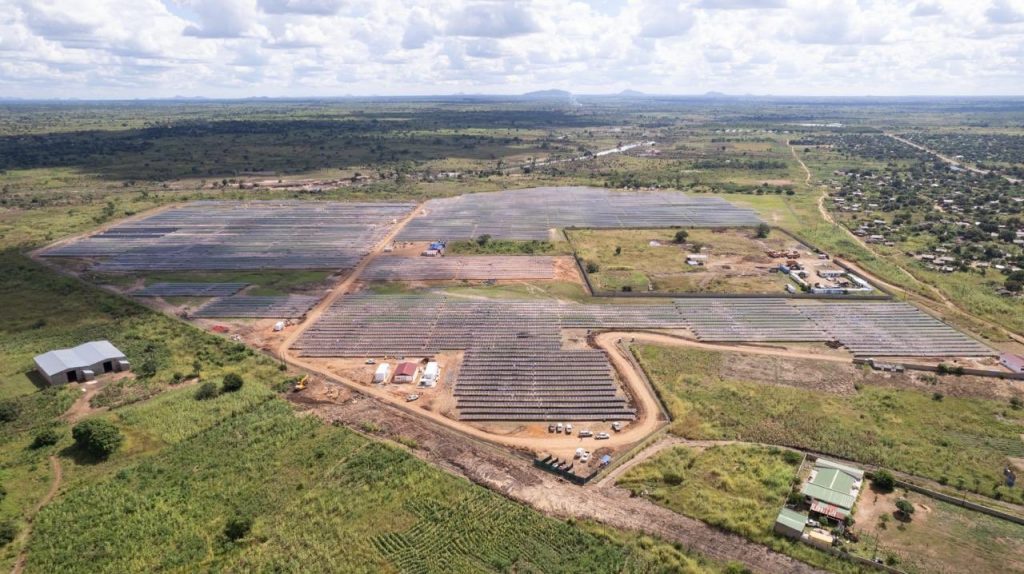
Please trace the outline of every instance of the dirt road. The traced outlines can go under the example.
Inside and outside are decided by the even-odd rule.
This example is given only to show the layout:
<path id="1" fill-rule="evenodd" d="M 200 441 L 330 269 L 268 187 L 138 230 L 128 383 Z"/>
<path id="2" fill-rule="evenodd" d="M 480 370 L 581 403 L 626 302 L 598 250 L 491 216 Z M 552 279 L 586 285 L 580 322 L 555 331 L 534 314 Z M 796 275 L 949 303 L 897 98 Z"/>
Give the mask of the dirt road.
<path id="1" fill-rule="evenodd" d="M 978 168 L 965 162 L 959 161 L 936 151 L 923 145 L 915 143 L 911 141 L 892 133 L 885 133 L 886 136 L 931 155 L 952 166 L 972 172 L 981 175 L 988 175 L 991 171 Z M 1020 182 L 1020 180 L 1006 175 L 1000 174 L 1007 181 L 1015 184 Z"/>
<path id="2" fill-rule="evenodd" d="M 27 524 L 26 528 L 20 533 L 18 538 L 22 548 L 12 570 L 12 574 L 19 574 L 23 571 L 28 554 L 27 545 L 28 540 L 31 534 L 32 524 L 39 511 L 51 502 L 58 492 L 62 484 L 63 476 L 63 470 L 59 460 L 56 456 L 50 455 L 49 461 L 53 475 L 53 479 L 47 492 L 33 508 L 26 520 Z"/>

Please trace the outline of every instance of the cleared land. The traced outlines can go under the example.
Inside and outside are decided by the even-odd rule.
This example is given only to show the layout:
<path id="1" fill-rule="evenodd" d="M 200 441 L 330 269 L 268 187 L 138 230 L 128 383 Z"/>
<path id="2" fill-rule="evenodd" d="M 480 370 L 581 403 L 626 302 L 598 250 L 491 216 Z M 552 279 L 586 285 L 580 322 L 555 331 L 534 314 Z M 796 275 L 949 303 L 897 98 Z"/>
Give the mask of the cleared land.
<path id="1" fill-rule="evenodd" d="M 786 285 L 792 283 L 785 274 L 774 272 L 779 264 L 787 260 L 768 256 L 767 250 L 799 252 L 801 262 L 808 264 L 818 259 L 807 247 L 786 235 L 776 232 L 763 239 L 756 238 L 755 229 L 688 229 L 685 244 L 674 244 L 675 229 L 642 230 L 570 230 L 567 234 L 582 260 L 597 264 L 599 270 L 588 274 L 594 288 L 601 291 L 620 291 L 626 288 L 632 291 L 648 291 L 678 293 L 719 293 L 784 294 Z M 701 266 L 689 266 L 686 261 L 689 254 L 697 254 L 707 258 Z"/>
<path id="2" fill-rule="evenodd" d="M 774 385 L 774 368 L 741 376 L 728 374 L 729 363 L 736 354 L 638 344 L 634 351 L 674 418 L 669 431 L 690 439 L 729 439 L 795 447 L 901 471 L 957 487 L 1020 504 L 1024 500 L 1018 488 L 1005 488 L 1002 472 L 1011 458 L 1024 455 L 1024 411 L 1012 408 L 1007 401 L 949 397 L 910 390 L 896 389 L 864 384 L 854 395 Z"/>
<path id="3" fill-rule="evenodd" d="M 855 517 L 857 521 L 854 530 L 861 539 L 855 551 L 870 558 L 874 554 L 876 541 L 879 556 L 897 558 L 897 568 L 915 574 L 953 574 L 963 572 L 1024 572 L 1024 526 L 991 517 L 914 493 L 901 491 L 885 494 L 868 491 L 861 496 Z M 897 518 L 895 502 L 899 498 L 905 498 L 914 505 L 915 511 L 910 522 Z"/>
<path id="4" fill-rule="evenodd" d="M 339 269 L 351 267 L 384 236 L 395 219 L 404 217 L 415 205 L 410 204 L 272 201 L 227 202 L 201 201 L 170 209 L 110 227 L 96 234 L 44 250 L 42 256 L 98 259 L 95 270 L 127 272 L 181 270 L 316 269 Z"/>
<path id="5" fill-rule="evenodd" d="M 321 297 L 297 295 L 277 296 L 251 296 L 239 295 L 217 299 L 195 311 L 192 316 L 203 318 L 223 317 L 228 318 L 297 318 L 302 316 L 318 302 Z"/>
<path id="6" fill-rule="evenodd" d="M 555 279 L 555 258 L 545 256 L 469 256 L 463 257 L 451 255 L 442 257 L 398 257 L 384 256 L 375 258 L 360 276 L 361 279 L 375 281 L 419 281 L 442 280 L 499 280 L 518 279 L 551 280 Z"/>
<path id="7" fill-rule="evenodd" d="M 488 235 L 498 239 L 547 240 L 551 239 L 551 230 L 575 227 L 590 228 L 720 227 L 725 226 L 757 225 L 760 220 L 753 211 L 738 207 L 720 198 L 691 196 L 676 192 L 619 192 L 595 188 L 559 187 L 555 188 L 540 188 L 473 194 L 428 201 L 423 208 L 427 215 L 419 215 L 403 229 L 398 238 L 403 241 L 466 240 Z"/>
<path id="8" fill-rule="evenodd" d="M 249 285 L 246 283 L 154 283 L 131 293 L 137 297 L 225 297 L 233 295 Z"/>

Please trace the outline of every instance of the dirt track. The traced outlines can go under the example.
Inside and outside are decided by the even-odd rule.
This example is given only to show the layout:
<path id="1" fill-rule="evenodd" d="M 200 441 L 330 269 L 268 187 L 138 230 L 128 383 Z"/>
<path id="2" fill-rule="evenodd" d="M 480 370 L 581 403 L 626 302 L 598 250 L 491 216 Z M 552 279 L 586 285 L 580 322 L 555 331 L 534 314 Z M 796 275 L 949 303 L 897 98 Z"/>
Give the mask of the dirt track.
<path id="1" fill-rule="evenodd" d="M 18 535 L 22 544 L 22 548 L 12 570 L 12 574 L 20 574 L 24 568 L 28 553 L 27 546 L 27 542 L 31 534 L 32 524 L 39 511 L 52 501 L 58 492 L 62 484 L 63 478 L 63 469 L 57 456 L 50 455 L 49 460 L 53 477 L 50 487 L 47 492 L 33 508 L 30 515 L 26 518 L 28 526 Z"/>

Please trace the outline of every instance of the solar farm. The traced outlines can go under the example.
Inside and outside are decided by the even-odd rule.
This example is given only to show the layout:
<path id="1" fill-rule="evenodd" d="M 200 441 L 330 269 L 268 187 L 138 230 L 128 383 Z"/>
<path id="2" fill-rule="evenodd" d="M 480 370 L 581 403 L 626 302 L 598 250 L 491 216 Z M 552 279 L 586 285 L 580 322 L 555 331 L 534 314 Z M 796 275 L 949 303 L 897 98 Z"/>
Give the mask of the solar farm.
<path id="1" fill-rule="evenodd" d="M 203 270 L 298 269 L 350 269 L 383 238 L 396 220 L 403 218 L 413 209 L 414 203 L 359 203 L 291 201 L 196 201 L 140 219 L 119 224 L 88 237 L 44 251 L 42 256 L 96 259 L 94 270 L 118 272 Z"/>
<path id="2" fill-rule="evenodd" d="M 858 357 L 889 356 L 990 356 L 994 350 L 905 303 L 810 303 L 779 299 L 680 299 L 658 304 L 583 304 L 553 300 L 477 299 L 440 295 L 392 295 L 358 294 L 340 298 L 296 341 L 294 348 L 304 357 L 430 356 L 446 350 L 466 350 L 465 361 L 454 388 L 461 420 L 603 420 L 634 417 L 623 398 L 616 393 L 607 358 L 600 352 L 563 350 L 562 329 L 614 330 L 645 329 L 665 330 L 688 329 L 701 341 L 745 343 L 837 341 Z"/>
<path id="3" fill-rule="evenodd" d="M 234 283 L 230 282 L 220 283 L 194 283 L 162 282 L 152 284 L 131 294 L 137 297 L 225 297 L 233 295 L 247 287 L 249 283 Z"/>
<path id="4" fill-rule="evenodd" d="M 373 260 L 360 276 L 364 279 L 378 281 L 474 280 L 532 279 L 537 280 L 550 280 L 555 278 L 555 258 L 546 256 L 446 256 L 441 258 L 401 257 L 379 257 Z"/>
<path id="5" fill-rule="evenodd" d="M 553 187 L 471 194 L 427 201 L 424 211 L 406 225 L 397 238 L 404 241 L 429 241 L 443 238 L 451 240 L 472 239 L 484 234 L 500 239 L 545 240 L 550 238 L 550 230 L 575 227 L 590 228 L 736 227 L 757 225 L 761 221 L 753 211 L 738 207 L 720 198 L 688 196 L 677 192 L 622 192 L 596 188 L 568 187 Z"/>

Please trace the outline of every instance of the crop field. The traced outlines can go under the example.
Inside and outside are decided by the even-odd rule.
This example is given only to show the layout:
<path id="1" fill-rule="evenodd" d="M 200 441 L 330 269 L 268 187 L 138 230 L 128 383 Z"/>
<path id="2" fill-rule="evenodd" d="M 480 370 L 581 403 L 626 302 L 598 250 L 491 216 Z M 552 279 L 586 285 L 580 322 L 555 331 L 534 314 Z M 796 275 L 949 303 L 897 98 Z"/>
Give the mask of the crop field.
<path id="1" fill-rule="evenodd" d="M 755 229 L 697 229 L 688 229 L 686 243 L 676 244 L 674 240 L 675 230 L 572 230 L 567 232 L 581 260 L 597 264 L 597 271 L 588 274 L 595 289 L 602 291 L 648 291 L 678 293 L 732 293 L 783 294 L 789 281 L 786 275 L 774 272 L 778 265 L 786 261 L 766 255 L 767 250 L 800 252 L 805 263 L 815 256 L 797 240 L 777 232 L 764 239 L 755 238 Z M 692 266 L 686 263 L 689 253 L 708 257 L 704 265 Z"/>
<path id="2" fill-rule="evenodd" d="M 722 377 L 720 373 L 731 354 L 699 350 L 640 345 L 633 350 L 673 416 L 670 432 L 692 439 L 730 439 L 807 449 L 863 463 L 881 466 L 936 480 L 952 489 L 956 487 L 1018 503 L 1024 501 L 1019 488 L 1001 487 L 1008 458 L 1024 456 L 1024 442 L 1020 437 L 1024 424 L 1024 412 L 1000 400 L 945 397 L 940 400 L 925 392 L 864 386 L 852 396 L 774 385 L 770 371 L 757 380 Z"/>
<path id="3" fill-rule="evenodd" d="M 568 572 L 642 572 L 656 567 L 656 557 L 541 515 L 476 486 L 432 468 L 404 451 L 375 443 L 343 429 L 324 426 L 315 419 L 297 417 L 283 401 L 271 400 L 257 403 L 142 460 L 125 465 L 116 474 L 104 476 L 61 497 L 39 515 L 25 572 L 84 572 L 89 571 L 148 572 L 171 569 L 255 571 L 480 572 L 541 569 Z M 227 522 L 238 519 L 250 527 L 237 539 L 224 535 Z M 694 561 L 686 560 L 691 572 L 706 571 Z"/>
<path id="4" fill-rule="evenodd" d="M 412 204 L 394 204 L 286 202 L 196 202 L 163 211 L 144 218 L 120 224 L 83 239 L 45 250 L 42 255 L 53 257 L 97 258 L 96 270 L 103 272 L 120 271 L 288 269 L 340 269 L 352 266 L 383 238 L 393 221 L 406 215 L 412 209 Z"/>
<path id="5" fill-rule="evenodd" d="M 724 200 L 669 192 L 618 192 L 595 188 L 538 188 L 466 195 L 429 201 L 425 207 L 426 215 L 418 215 L 403 228 L 398 237 L 402 241 L 469 240 L 486 234 L 499 239 L 546 240 L 551 239 L 551 230 L 564 228 L 711 227 L 757 225 L 760 221 L 752 211 L 737 207 Z"/>
<path id="6" fill-rule="evenodd" d="M 371 262 L 359 277 L 364 279 L 378 281 L 467 280 L 492 280 L 517 279 L 553 280 L 555 276 L 555 261 L 552 257 L 542 256 L 469 256 L 463 257 L 447 255 L 439 258 L 421 257 L 378 257 Z"/>
<path id="7" fill-rule="evenodd" d="M 800 454 L 771 447 L 740 445 L 724 445 L 698 450 L 682 447 L 674 447 L 631 469 L 616 482 L 636 494 L 643 492 L 652 500 L 675 511 L 735 533 L 801 560 L 835 572 L 858 572 L 858 568 L 833 559 L 812 547 L 773 535 L 772 531 L 776 516 L 790 491 L 802 458 Z"/>

